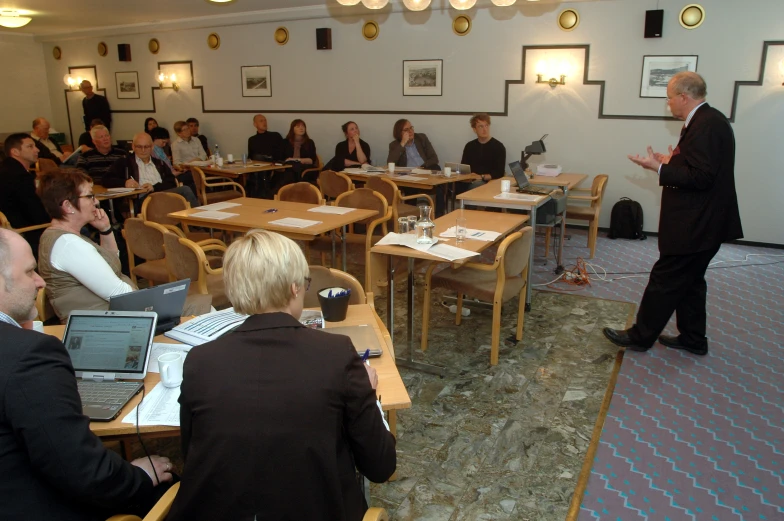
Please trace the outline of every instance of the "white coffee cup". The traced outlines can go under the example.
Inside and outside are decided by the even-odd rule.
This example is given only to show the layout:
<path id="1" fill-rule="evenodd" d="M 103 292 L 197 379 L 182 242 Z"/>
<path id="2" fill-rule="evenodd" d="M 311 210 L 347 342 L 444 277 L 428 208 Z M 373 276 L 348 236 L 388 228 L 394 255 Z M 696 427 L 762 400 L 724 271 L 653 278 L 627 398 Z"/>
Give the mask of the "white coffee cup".
<path id="1" fill-rule="evenodd" d="M 158 357 L 158 362 L 161 381 L 165 387 L 173 388 L 181 385 L 183 378 L 183 372 L 184 354 L 174 352 L 164 354 Z"/>
<path id="2" fill-rule="evenodd" d="M 234 161 L 233 154 L 227 154 L 227 161 L 231 163 L 232 162 Z"/>
<path id="3" fill-rule="evenodd" d="M 395 169 L 395 163 L 391 162 L 389 163 L 388 164 L 388 170 L 390 173 L 394 173 Z"/>
<path id="4" fill-rule="evenodd" d="M 505 179 L 504 178 L 501 182 L 501 191 L 505 193 L 506 193 L 510 192 L 511 188 L 511 180 Z"/>
<path id="5" fill-rule="evenodd" d="M 451 171 L 451 167 L 444 167 L 443 172 L 444 176 L 447 177 L 451 177 L 452 173 Z"/>
<path id="6" fill-rule="evenodd" d="M 33 330 L 36 331 L 43 333 L 44 331 L 44 326 L 42 321 L 36 321 L 38 320 L 34 321 L 33 322 Z"/>
<path id="7" fill-rule="evenodd" d="M 215 162 L 218 167 L 222 167 L 224 163 L 223 158 L 219 156 L 220 157 L 217 157 Z"/>

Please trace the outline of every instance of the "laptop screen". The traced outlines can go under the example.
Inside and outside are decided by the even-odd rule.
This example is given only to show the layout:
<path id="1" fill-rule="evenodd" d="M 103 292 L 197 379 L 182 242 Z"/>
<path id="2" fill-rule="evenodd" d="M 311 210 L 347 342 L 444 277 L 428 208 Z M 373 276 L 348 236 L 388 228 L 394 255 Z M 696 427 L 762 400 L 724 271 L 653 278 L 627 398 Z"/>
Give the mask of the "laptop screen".
<path id="1" fill-rule="evenodd" d="M 86 372 L 94 373 L 98 372 L 115 373 L 127 378 L 143 378 L 145 374 L 156 322 L 154 313 L 133 313 L 119 314 L 115 312 L 76 312 L 70 315 L 63 342 L 71 358 L 74 369 L 77 373 Z"/>
<path id="2" fill-rule="evenodd" d="M 515 179 L 519 188 L 524 188 L 528 186 L 529 182 L 527 177 L 519 161 L 515 161 L 509 164 L 511 172 Z"/>

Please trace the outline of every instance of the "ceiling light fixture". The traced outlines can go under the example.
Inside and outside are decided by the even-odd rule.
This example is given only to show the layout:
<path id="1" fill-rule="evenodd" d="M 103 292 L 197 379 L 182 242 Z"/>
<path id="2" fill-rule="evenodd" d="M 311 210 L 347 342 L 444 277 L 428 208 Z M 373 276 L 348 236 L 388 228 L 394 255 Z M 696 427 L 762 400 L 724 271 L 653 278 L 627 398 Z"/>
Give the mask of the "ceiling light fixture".
<path id="1" fill-rule="evenodd" d="M 472 8 L 476 4 L 476 0 L 449 0 L 451 6 L 458 10 L 466 10 Z"/>
<path id="2" fill-rule="evenodd" d="M 338 3 L 344 6 L 352 6 L 357 4 L 361 1 L 359 0 L 337 0 Z"/>
<path id="3" fill-rule="evenodd" d="M 8 28 L 17 28 L 22 27 L 28 24 L 32 19 L 28 17 L 20 16 L 19 11 L 13 10 L 0 10 L 0 26 Z"/>
<path id="4" fill-rule="evenodd" d="M 432 0 L 402 0 L 405 7 L 412 11 L 421 11 L 427 8 L 430 4 Z"/>
<path id="5" fill-rule="evenodd" d="M 491 0 L 494 5 L 502 7 L 507 6 L 513 5 L 516 1 L 517 0 Z"/>
<path id="6" fill-rule="evenodd" d="M 364 6 L 370 9 L 379 9 L 383 8 L 387 5 L 389 0 L 361 0 Z"/>

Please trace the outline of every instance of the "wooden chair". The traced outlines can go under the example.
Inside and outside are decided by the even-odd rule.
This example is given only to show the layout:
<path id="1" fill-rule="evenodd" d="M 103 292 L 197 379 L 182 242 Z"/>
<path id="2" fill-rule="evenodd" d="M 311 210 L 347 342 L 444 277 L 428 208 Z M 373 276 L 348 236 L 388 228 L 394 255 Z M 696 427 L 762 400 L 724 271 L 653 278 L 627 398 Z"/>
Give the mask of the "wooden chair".
<path id="1" fill-rule="evenodd" d="M 212 239 L 209 232 L 192 232 L 187 224 L 182 223 L 177 219 L 168 216 L 169 213 L 189 209 L 191 208 L 190 203 L 181 195 L 175 193 L 163 192 L 153 192 L 146 197 L 142 205 L 141 211 L 141 215 L 144 221 L 151 221 L 162 225 L 171 231 L 189 239 L 195 242 Z"/>
<path id="2" fill-rule="evenodd" d="M 590 258 L 593 259 L 595 255 L 596 245 L 598 234 L 599 219 L 603 197 L 606 189 L 608 179 L 608 175 L 600 174 L 594 177 L 591 189 L 575 188 L 569 191 L 565 216 L 568 219 L 584 220 L 589 222 L 588 236 L 587 243 L 590 250 Z M 547 227 L 545 234 L 545 257 L 549 249 L 551 232 L 552 228 Z M 568 202 L 573 201 L 590 201 L 590 206 L 582 206 L 568 205 Z M 590 195 L 572 195 L 573 192 L 581 192 L 590 193 Z"/>
<path id="3" fill-rule="evenodd" d="M 227 247 L 222 244 L 215 244 L 201 245 L 168 231 L 164 235 L 163 240 L 166 263 L 171 279 L 169 280 L 181 280 L 187 278 L 191 279 L 190 294 L 212 295 L 212 305 L 217 309 L 222 309 L 231 305 L 226 295 L 223 280 L 223 268 L 212 268 L 205 252 L 212 251 L 218 251 L 225 253 Z"/>
<path id="4" fill-rule="evenodd" d="M 50 318 L 55 316 L 55 312 L 51 304 L 46 296 L 46 293 L 44 289 L 40 289 L 38 293 L 36 300 L 37 320 L 46 323 Z"/>
<path id="5" fill-rule="evenodd" d="M 393 228 L 395 232 L 399 232 L 398 225 L 398 218 L 404 216 L 419 215 L 419 210 L 417 206 L 406 204 L 404 201 L 421 198 L 426 198 L 430 207 L 435 208 L 434 202 L 431 196 L 427 194 L 415 194 L 407 196 L 402 195 L 397 185 L 389 179 L 371 176 L 366 183 L 365 187 L 381 193 L 385 198 L 393 214 Z"/>
<path id="6" fill-rule="evenodd" d="M 52 224 L 49 222 L 37 225 L 33 225 L 16 229 L 17 228 L 13 228 L 10 222 L 4 214 L 0 211 L 0 227 L 15 231 L 20 234 L 22 234 L 30 231 L 46 229 Z"/>
<path id="7" fill-rule="evenodd" d="M 45 173 L 54 172 L 59 171 L 59 167 L 54 160 L 43 158 L 39 158 L 35 165 L 36 176 L 39 176 Z"/>
<path id="8" fill-rule="evenodd" d="M 212 177 L 208 178 L 200 168 L 196 166 L 190 166 L 194 182 L 198 192 L 196 195 L 203 205 L 230 200 L 246 196 L 244 188 L 241 184 L 231 181 L 226 181 L 214 182 Z M 213 188 L 216 187 L 231 187 L 231 189 L 217 191 L 207 192 L 206 188 Z"/>
<path id="9" fill-rule="evenodd" d="M 355 189 L 354 185 L 350 178 L 345 174 L 341 172 L 335 172 L 330 170 L 326 170 L 319 173 L 318 184 L 322 193 L 326 200 L 331 201 L 336 199 L 340 195 Z"/>
<path id="10" fill-rule="evenodd" d="M 529 257 L 533 236 L 531 227 L 525 227 L 522 231 L 514 233 L 505 238 L 499 246 L 494 264 L 490 265 L 472 262 L 468 262 L 455 269 L 447 269 L 433 275 L 433 270 L 439 265 L 433 262 L 426 271 L 423 311 L 421 349 L 425 351 L 427 346 L 431 293 L 432 288 L 441 287 L 457 292 L 457 310 L 455 316 L 455 324 L 460 326 L 462 315 L 463 295 L 470 295 L 486 301 L 493 301 L 492 331 L 490 364 L 497 365 L 499 356 L 500 328 L 502 304 L 515 296 L 519 297 L 516 336 L 517 341 L 522 339 L 524 321 L 525 295 L 529 265 Z"/>
<path id="11" fill-rule="evenodd" d="M 138 287 L 138 277 L 148 280 L 151 286 L 157 284 L 170 282 L 170 278 L 165 259 L 165 252 L 163 246 L 163 234 L 166 233 L 166 228 L 156 223 L 146 222 L 141 218 L 126 218 L 122 234 L 126 242 L 130 276 L 134 284 Z M 145 260 L 140 264 L 136 264 L 136 256 Z"/>
<path id="12" fill-rule="evenodd" d="M 313 166 L 302 171 L 299 177 L 304 181 L 306 177 L 306 174 L 314 173 L 318 174 L 323 168 L 323 163 L 321 157 L 317 153 L 317 163 Z"/>
<path id="13" fill-rule="evenodd" d="M 180 481 L 169 488 L 158 501 L 146 516 L 142 519 L 134 515 L 114 515 L 107 519 L 107 521 L 164 521 L 170 510 L 176 495 L 180 487 Z"/>
<path id="14" fill-rule="evenodd" d="M 350 274 L 337 269 L 314 265 L 310 265 L 309 268 L 311 280 L 310 290 L 305 293 L 304 307 L 319 307 L 318 292 L 322 289 L 335 286 L 347 288 L 351 290 L 349 304 L 365 304 L 367 301 L 365 292 L 361 284 L 355 277 Z"/>
<path id="15" fill-rule="evenodd" d="M 326 203 L 319 188 L 307 182 L 299 182 L 282 186 L 274 197 L 274 200 L 305 203 L 309 204 L 322 205 Z"/>

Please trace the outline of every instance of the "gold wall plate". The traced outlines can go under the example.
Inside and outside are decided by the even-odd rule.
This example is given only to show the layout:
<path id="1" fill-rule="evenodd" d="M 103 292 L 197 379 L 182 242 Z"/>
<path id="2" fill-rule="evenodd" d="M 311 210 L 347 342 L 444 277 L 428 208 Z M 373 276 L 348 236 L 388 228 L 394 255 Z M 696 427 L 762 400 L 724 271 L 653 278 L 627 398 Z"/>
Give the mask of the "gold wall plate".
<path id="1" fill-rule="evenodd" d="M 101 57 L 105 57 L 108 53 L 108 48 L 105 42 L 100 42 L 97 47 L 98 53 Z"/>
<path id="2" fill-rule="evenodd" d="M 286 27 L 279 27 L 275 30 L 274 37 L 275 41 L 280 45 L 285 45 L 289 40 L 289 33 Z"/>
<path id="3" fill-rule="evenodd" d="M 148 50 L 153 54 L 157 54 L 160 50 L 160 45 L 159 41 L 155 38 L 153 38 L 149 40 L 148 45 Z"/>
<path id="4" fill-rule="evenodd" d="M 62 56 L 62 52 L 60 47 L 59 46 L 55 46 L 52 51 L 54 59 L 59 60 L 60 60 Z"/>
<path id="5" fill-rule="evenodd" d="M 682 9 L 679 16 L 679 21 L 682 26 L 687 29 L 694 29 L 700 26 L 704 22 L 705 16 L 704 8 L 698 4 L 689 4 Z"/>
<path id="6" fill-rule="evenodd" d="M 215 50 L 219 48 L 220 46 L 220 38 L 218 34 L 216 33 L 212 33 L 208 36 L 207 41 L 208 45 L 211 49 Z"/>
<path id="7" fill-rule="evenodd" d="M 373 41 L 378 37 L 380 30 L 378 24 L 374 21 L 369 21 L 364 24 L 362 29 L 362 33 L 364 38 L 369 41 Z"/>
<path id="8" fill-rule="evenodd" d="M 575 29 L 579 24 L 579 15 L 577 11 L 573 9 L 564 9 L 559 15 L 557 20 L 559 28 L 565 31 L 571 31 Z"/>
<path id="9" fill-rule="evenodd" d="M 466 15 L 461 15 L 456 17 L 453 21 L 452 28 L 454 33 L 459 36 L 463 36 L 467 35 L 470 31 L 472 26 L 472 22 L 470 18 Z"/>

